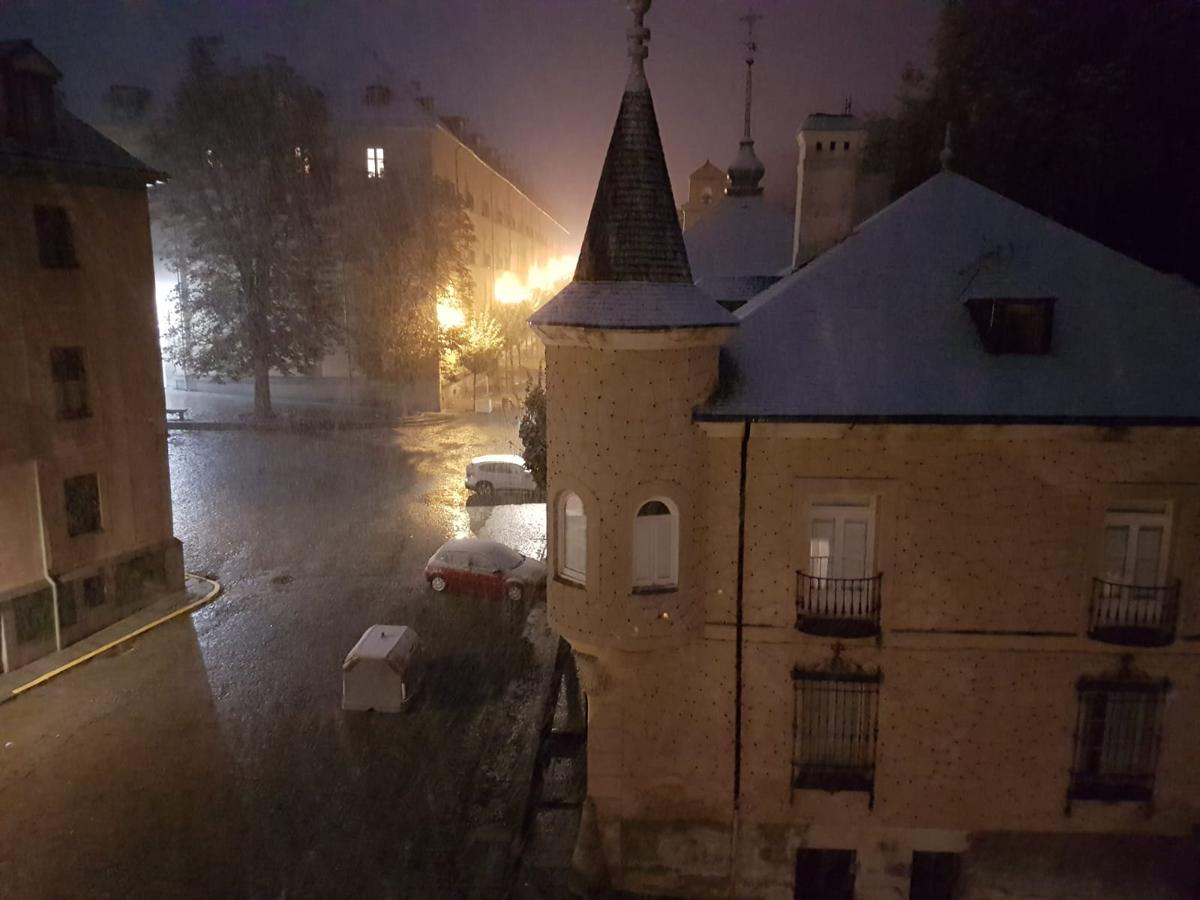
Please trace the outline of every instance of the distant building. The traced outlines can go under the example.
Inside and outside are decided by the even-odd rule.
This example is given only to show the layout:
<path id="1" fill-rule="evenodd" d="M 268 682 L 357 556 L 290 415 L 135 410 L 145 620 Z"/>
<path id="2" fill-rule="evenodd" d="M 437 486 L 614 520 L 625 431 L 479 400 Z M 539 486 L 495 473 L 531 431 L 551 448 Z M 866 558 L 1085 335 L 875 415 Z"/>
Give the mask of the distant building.
<path id="1" fill-rule="evenodd" d="M 756 47 L 751 34 L 747 49 L 745 129 L 737 153 L 724 178 L 722 203 L 714 204 L 703 218 L 684 226 L 684 240 L 692 273 L 698 287 L 728 310 L 735 310 L 790 271 L 793 259 L 793 215 L 765 198 L 761 183 L 766 169 L 755 153 L 751 130 L 751 79 Z"/>
<path id="2" fill-rule="evenodd" d="M 514 182 L 495 152 L 457 116 L 437 116 L 431 97 L 416 95 L 415 90 L 379 83 L 329 98 L 332 130 L 343 178 L 369 180 L 397 173 L 429 179 L 438 178 L 453 186 L 466 208 L 476 234 L 469 261 L 475 287 L 474 297 L 454 298 L 463 315 L 492 310 L 497 303 L 512 302 L 512 294 L 545 287 L 546 271 L 558 267 L 569 250 L 567 230 Z M 440 389 L 437 357 L 431 355 L 427 375 L 408 386 L 372 382 L 350 348 L 343 342 L 306 373 L 293 376 L 272 375 L 272 395 L 275 399 L 388 404 L 403 390 L 411 409 L 438 409 Z M 135 152 L 145 153 L 154 99 L 146 89 L 132 85 L 111 85 L 104 99 L 107 120 L 102 129 L 109 137 Z M 252 381 L 217 383 L 176 371 L 169 386 L 226 393 L 252 393 Z M 343 270 L 341 322 L 351 328 L 356 312 L 354 281 L 371 273 Z M 173 284 L 175 279 L 166 259 L 160 259 L 160 284 Z M 165 248 L 167 236 L 156 222 L 156 247 Z"/>
<path id="3" fill-rule="evenodd" d="M 812 122 L 807 173 L 829 177 L 830 191 L 815 189 L 807 247 L 832 246 L 731 314 L 693 285 L 643 67 L 647 0 L 640 0 L 629 47 L 633 60 L 574 281 L 530 318 L 547 347 L 549 623 L 571 643 L 588 701 L 587 792 L 575 868 L 583 883 L 660 896 L 852 899 L 1193 898 L 1200 869 L 1200 486 L 1200 288 L 1143 266 L 947 170 L 855 227 L 851 207 L 856 130 Z"/>
<path id="4" fill-rule="evenodd" d="M 727 180 L 726 172 L 707 160 L 689 175 L 689 197 L 680 209 L 679 214 L 681 227 L 686 230 L 698 223 L 704 215 L 719 205 L 723 199 Z"/>
<path id="5" fill-rule="evenodd" d="M 61 73 L 27 40 L 0 42 L 0 215 L 0 399 L 0 655 L 6 672 L 88 635 L 145 605 L 156 593 L 183 587 L 182 546 L 173 536 L 165 422 L 146 187 L 160 176 L 64 109 L 54 90 Z"/>

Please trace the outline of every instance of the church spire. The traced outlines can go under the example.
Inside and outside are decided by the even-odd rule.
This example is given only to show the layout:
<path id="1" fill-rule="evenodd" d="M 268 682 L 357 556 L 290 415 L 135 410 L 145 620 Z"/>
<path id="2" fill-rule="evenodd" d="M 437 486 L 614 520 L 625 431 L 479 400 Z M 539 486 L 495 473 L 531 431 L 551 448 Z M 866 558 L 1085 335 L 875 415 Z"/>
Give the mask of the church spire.
<path id="1" fill-rule="evenodd" d="M 627 5 L 635 20 L 628 32 L 631 67 L 594 201 L 575 274 L 575 281 L 592 282 L 634 281 L 690 284 L 692 279 L 674 201 L 651 96 L 644 68 L 650 31 L 642 24 L 652 0 L 628 0 Z"/>
<path id="2" fill-rule="evenodd" d="M 757 47 L 754 37 L 754 25 L 763 17 L 751 11 L 738 20 L 746 23 L 747 32 L 746 51 L 746 76 L 744 122 L 744 131 L 736 158 L 727 171 L 729 183 L 726 193 L 731 196 L 755 196 L 763 194 L 760 183 L 765 173 L 765 168 L 754 152 L 754 144 L 751 134 L 752 88 L 752 73 Z"/>

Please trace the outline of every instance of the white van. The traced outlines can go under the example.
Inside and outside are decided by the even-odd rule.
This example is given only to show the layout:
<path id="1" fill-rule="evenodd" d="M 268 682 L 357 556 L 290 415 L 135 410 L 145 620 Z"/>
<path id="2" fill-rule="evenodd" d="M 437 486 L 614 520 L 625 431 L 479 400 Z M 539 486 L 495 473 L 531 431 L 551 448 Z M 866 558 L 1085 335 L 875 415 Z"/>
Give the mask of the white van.
<path id="1" fill-rule="evenodd" d="M 465 484 L 467 488 L 483 496 L 489 496 L 495 491 L 528 492 L 537 492 L 537 486 L 532 475 L 526 468 L 523 458 L 517 455 L 496 454 L 476 457 L 467 464 Z"/>

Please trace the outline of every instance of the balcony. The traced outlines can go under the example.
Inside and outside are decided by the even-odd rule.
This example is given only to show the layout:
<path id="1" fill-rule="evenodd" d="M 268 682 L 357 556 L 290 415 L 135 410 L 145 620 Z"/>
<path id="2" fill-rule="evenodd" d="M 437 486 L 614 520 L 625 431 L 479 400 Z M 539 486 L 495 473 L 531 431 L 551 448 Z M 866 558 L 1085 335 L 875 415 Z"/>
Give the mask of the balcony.
<path id="1" fill-rule="evenodd" d="M 1095 577 L 1091 598 L 1088 634 L 1094 640 L 1117 645 L 1145 647 L 1157 647 L 1169 645 L 1174 641 L 1178 614 L 1179 581 L 1163 585 L 1135 585 L 1114 583 Z"/>
<path id="2" fill-rule="evenodd" d="M 864 578 L 830 578 L 814 576 L 799 570 L 797 574 L 797 590 L 796 595 L 797 613 L 796 628 L 802 632 L 816 635 L 847 638 L 871 637 L 879 634 L 879 619 L 881 595 L 881 574 Z"/>

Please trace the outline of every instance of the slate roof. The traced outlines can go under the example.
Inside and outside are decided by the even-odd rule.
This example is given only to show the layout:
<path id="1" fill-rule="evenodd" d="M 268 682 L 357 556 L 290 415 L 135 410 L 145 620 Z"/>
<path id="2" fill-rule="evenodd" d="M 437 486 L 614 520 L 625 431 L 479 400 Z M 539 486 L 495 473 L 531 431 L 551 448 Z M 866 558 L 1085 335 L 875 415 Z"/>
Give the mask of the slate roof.
<path id="1" fill-rule="evenodd" d="M 790 269 L 792 260 L 793 217 L 784 210 L 771 204 L 760 196 L 748 197 L 730 196 L 714 207 L 698 222 L 684 232 L 683 238 L 692 269 L 698 283 L 709 277 L 781 275 Z"/>
<path id="2" fill-rule="evenodd" d="M 581 281 L 630 281 L 689 283 L 693 282 L 674 204 L 650 90 L 646 87 L 624 92 L 581 249 L 575 279 Z"/>
<path id="3" fill-rule="evenodd" d="M 773 419 L 806 421 L 1015 422 L 1200 425 L 1200 288 L 1176 276 L 1162 274 L 1099 244 L 954 173 L 942 172 L 859 226 L 848 238 L 738 310 L 740 325 L 724 349 L 721 385 L 715 398 L 697 413 L 698 420 Z M 990 355 L 983 347 L 963 300 L 988 295 L 1055 297 L 1052 350 L 1049 355 Z"/>
<path id="4" fill-rule="evenodd" d="M 528 319 L 535 326 L 555 325 L 630 330 L 735 326 L 734 317 L 694 286 L 673 197 L 650 91 L 641 66 L 645 48 L 630 50 L 635 62 L 624 92 L 597 189 L 573 281 Z M 631 34 L 637 37 L 641 21 Z"/>
<path id="5" fill-rule="evenodd" d="M 14 175 L 42 177 L 71 182 L 108 185 L 142 190 L 149 183 L 164 180 L 166 176 L 145 164 L 59 105 L 57 116 L 57 138 L 52 145 L 33 147 L 8 139 L 0 139 L 0 175 Z"/>

